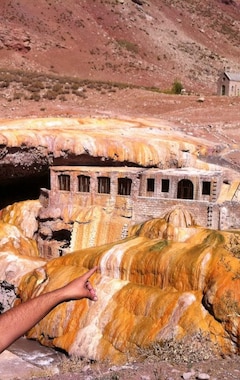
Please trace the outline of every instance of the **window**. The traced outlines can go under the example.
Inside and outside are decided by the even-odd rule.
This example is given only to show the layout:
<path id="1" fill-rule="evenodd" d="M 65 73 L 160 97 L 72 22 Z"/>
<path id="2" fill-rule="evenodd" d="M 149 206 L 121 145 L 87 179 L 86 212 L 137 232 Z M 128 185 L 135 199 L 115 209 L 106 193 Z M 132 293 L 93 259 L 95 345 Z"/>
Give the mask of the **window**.
<path id="1" fill-rule="evenodd" d="M 70 191 L 70 176 L 68 175 L 64 175 L 62 174 L 58 176 L 59 185 L 59 189 L 62 190 L 66 191 Z"/>
<path id="2" fill-rule="evenodd" d="M 177 198 L 184 199 L 193 199 L 193 183 L 189 180 L 184 179 L 180 181 L 179 180 L 178 187 Z"/>
<path id="3" fill-rule="evenodd" d="M 129 195 L 131 194 L 131 190 L 132 180 L 130 178 L 124 177 L 126 178 L 118 178 L 118 194 L 121 195 Z"/>
<path id="4" fill-rule="evenodd" d="M 81 192 L 90 192 L 90 177 L 88 176 L 83 175 L 79 175 L 78 178 L 78 191 Z"/>
<path id="5" fill-rule="evenodd" d="M 211 182 L 207 181 L 203 181 L 202 184 L 202 195 L 210 195 L 211 186 Z"/>
<path id="6" fill-rule="evenodd" d="M 98 193 L 103 193 L 110 194 L 110 178 L 108 177 L 98 177 Z"/>
<path id="7" fill-rule="evenodd" d="M 162 179 L 162 184 L 161 191 L 164 192 L 169 192 L 169 179 Z"/>
<path id="8" fill-rule="evenodd" d="M 147 181 L 147 192 L 154 192 L 155 186 L 155 179 L 151 178 L 148 178 Z"/>

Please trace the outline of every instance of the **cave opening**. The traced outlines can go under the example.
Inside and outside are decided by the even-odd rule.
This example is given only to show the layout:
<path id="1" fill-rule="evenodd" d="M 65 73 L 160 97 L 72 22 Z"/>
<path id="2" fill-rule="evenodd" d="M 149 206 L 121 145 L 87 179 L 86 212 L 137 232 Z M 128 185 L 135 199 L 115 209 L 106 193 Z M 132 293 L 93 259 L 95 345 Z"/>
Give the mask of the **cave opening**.
<path id="1" fill-rule="evenodd" d="M 0 209 L 1 209 L 16 202 L 20 202 L 21 201 L 38 199 L 40 194 L 40 188 L 50 188 L 50 171 L 48 170 L 47 172 L 35 174 L 30 176 L 9 178 L 5 181 L 1 181 L 0 186 Z"/>
<path id="2" fill-rule="evenodd" d="M 58 241 L 65 241 L 67 243 L 67 247 L 69 245 L 71 237 L 71 231 L 62 229 L 63 230 L 53 231 L 52 234 L 52 239 Z"/>

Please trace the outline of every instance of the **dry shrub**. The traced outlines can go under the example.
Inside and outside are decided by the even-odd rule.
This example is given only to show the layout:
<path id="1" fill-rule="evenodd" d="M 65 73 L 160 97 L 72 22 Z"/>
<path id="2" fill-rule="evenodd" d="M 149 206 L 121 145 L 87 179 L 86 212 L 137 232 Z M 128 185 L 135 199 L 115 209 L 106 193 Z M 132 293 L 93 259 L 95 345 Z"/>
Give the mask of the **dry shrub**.
<path id="1" fill-rule="evenodd" d="M 219 354 L 219 347 L 212 342 L 207 334 L 203 334 L 201 331 L 196 334 L 192 336 L 187 336 L 180 340 L 172 339 L 155 342 L 150 346 L 146 348 L 139 349 L 140 356 L 148 360 L 155 360 L 166 361 L 172 363 L 185 363 L 189 364 L 198 362 L 208 360 L 215 357 Z"/>

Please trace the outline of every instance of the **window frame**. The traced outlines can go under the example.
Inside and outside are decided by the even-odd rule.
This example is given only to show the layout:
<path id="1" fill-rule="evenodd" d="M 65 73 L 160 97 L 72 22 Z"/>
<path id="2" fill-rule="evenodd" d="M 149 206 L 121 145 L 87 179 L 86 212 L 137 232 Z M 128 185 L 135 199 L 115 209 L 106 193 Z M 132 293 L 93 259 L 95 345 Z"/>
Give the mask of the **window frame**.
<path id="1" fill-rule="evenodd" d="M 59 190 L 62 191 L 70 191 L 71 182 L 71 178 L 69 174 L 59 174 L 58 176 L 58 180 Z"/>
<path id="2" fill-rule="evenodd" d="M 110 177 L 104 176 L 99 176 L 98 178 L 97 176 L 98 182 L 98 194 L 110 194 L 111 186 L 111 184 Z"/>
<path id="3" fill-rule="evenodd" d="M 147 178 L 147 192 L 151 192 L 154 193 L 155 191 L 155 178 Z"/>
<path id="4" fill-rule="evenodd" d="M 82 175 L 78 175 L 78 192 L 83 193 L 89 193 L 90 191 L 90 184 L 91 178 L 92 177 L 88 176 L 81 174 Z"/>
<path id="5" fill-rule="evenodd" d="M 211 195 L 211 181 L 202 181 L 202 195 Z"/>
<path id="6" fill-rule="evenodd" d="M 169 193 L 170 185 L 170 180 L 165 178 L 162 178 L 161 181 L 161 192 L 165 193 Z"/>
<path id="7" fill-rule="evenodd" d="M 121 177 L 119 178 L 118 179 L 118 195 L 125 196 L 129 196 L 131 195 L 132 183 L 132 179 L 128 177 Z"/>

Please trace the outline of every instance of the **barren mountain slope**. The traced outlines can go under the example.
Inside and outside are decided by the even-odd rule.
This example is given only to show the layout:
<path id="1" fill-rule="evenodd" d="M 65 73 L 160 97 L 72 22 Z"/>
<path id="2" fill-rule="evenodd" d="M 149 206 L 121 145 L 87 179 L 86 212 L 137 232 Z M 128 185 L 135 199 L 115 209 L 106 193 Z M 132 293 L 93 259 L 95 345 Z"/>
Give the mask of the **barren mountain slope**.
<path id="1" fill-rule="evenodd" d="M 222 0 L 203 1 L 199 0 L 142 0 L 78 0 L 38 0 L 37 2 L 29 0 L 2 0 L 0 4 L 0 67 L 55 73 L 74 76 L 86 79 L 106 80 L 159 87 L 161 89 L 169 89 L 175 79 L 179 79 L 188 90 L 212 93 L 216 92 L 216 80 L 219 71 L 228 66 L 233 71 L 240 70 L 239 54 L 240 32 L 240 1 Z"/>
<path id="2" fill-rule="evenodd" d="M 118 87 L 87 83 L 82 85 L 65 81 L 66 76 L 91 80 L 111 81 L 170 89 L 175 78 L 182 82 L 186 89 L 198 94 L 214 94 L 216 90 L 216 81 L 219 71 L 226 67 L 234 71 L 240 71 L 240 0 L 74 0 L 0 0 L 0 69 L 18 69 L 29 73 L 33 71 L 38 73 L 25 79 L 25 75 L 18 77 L 11 74 L 7 81 L 0 79 L 0 119 L 48 117 L 96 116 L 113 117 L 118 116 L 148 118 L 155 118 L 168 121 L 171 126 L 170 134 L 180 130 L 188 135 L 216 142 L 221 149 L 219 155 L 235 166 L 239 166 L 239 123 L 240 98 L 205 96 L 205 101 L 199 103 L 199 96 L 184 96 L 168 95 L 136 89 Z M 108 368 L 108 364 L 96 364 L 95 370 L 88 364 L 64 374 L 55 375 L 52 379 L 86 379 L 86 377 L 98 379 L 180 379 L 183 375 L 194 378 L 203 373 L 211 379 L 239 379 L 239 356 L 204 362 L 199 358 L 196 364 L 172 364 L 159 361 L 154 357 L 149 357 L 148 362 L 137 362 L 130 366 Z M 47 90 L 55 85 L 55 81 L 51 82 L 45 74 L 52 74 L 63 77 L 64 84 L 61 89 L 57 81 L 59 95 L 55 98 L 45 97 Z M 16 186 L 17 196 L 22 192 L 26 197 L 26 189 L 30 187 L 28 181 Z M 70 94 L 64 94 L 67 85 L 71 87 Z M 13 185 L 6 187 L 10 197 Z M 37 184 L 36 194 L 43 184 Z M 229 150 L 225 148 L 229 143 Z M 3 194 L 6 189 L 2 187 Z"/>

